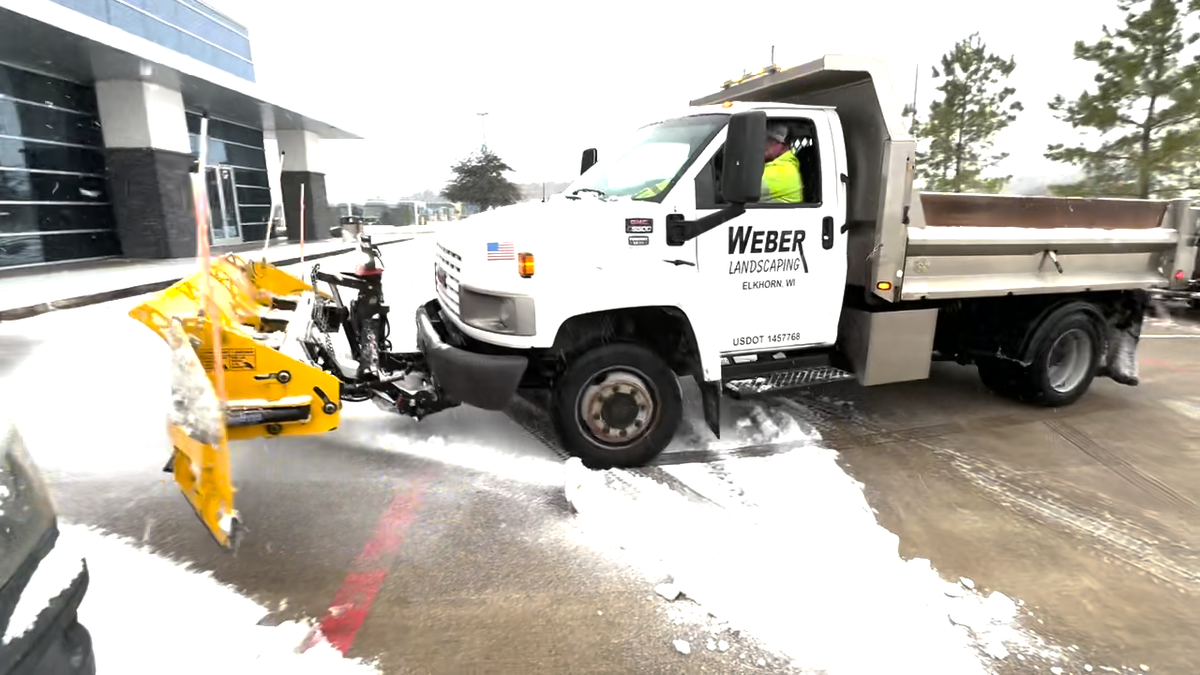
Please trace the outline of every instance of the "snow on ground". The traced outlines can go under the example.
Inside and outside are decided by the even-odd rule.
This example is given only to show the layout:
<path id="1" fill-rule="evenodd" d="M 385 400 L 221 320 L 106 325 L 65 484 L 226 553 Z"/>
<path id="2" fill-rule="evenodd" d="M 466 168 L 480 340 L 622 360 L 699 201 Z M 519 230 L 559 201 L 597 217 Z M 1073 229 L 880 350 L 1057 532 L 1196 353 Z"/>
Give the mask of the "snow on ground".
<path id="1" fill-rule="evenodd" d="M 215 580 L 210 573 L 200 573 L 153 553 L 125 539 L 84 526 L 61 523 L 60 546 L 85 556 L 90 574 L 90 584 L 79 611 L 80 621 L 92 635 L 99 675 L 146 672 L 148 668 L 179 675 L 220 673 L 228 675 L 272 673 L 336 675 L 366 675 L 381 672 L 372 664 L 346 658 L 325 642 L 298 654 L 297 650 L 313 627 L 307 623 L 289 622 L 270 627 L 257 624 L 271 611 Z"/>
<path id="2" fill-rule="evenodd" d="M 799 449 L 767 457 L 736 459 L 719 463 L 667 466 L 662 469 L 713 502 L 691 499 L 638 471 L 589 471 L 574 459 L 566 466 L 566 495 L 579 514 L 578 521 L 583 538 L 612 550 L 618 546 L 643 564 L 653 582 L 668 580 L 702 608 L 794 660 L 798 667 L 824 670 L 833 675 L 910 672 L 967 674 L 988 672 L 990 659 L 1023 658 L 1025 654 L 1061 661 L 1064 657 L 1015 625 L 1023 609 L 1001 593 L 981 594 L 966 580 L 954 584 L 941 578 L 925 559 L 903 560 L 898 553 L 898 538 L 878 524 L 860 485 L 837 465 L 837 453 L 820 445 L 820 438 L 793 415 L 761 405 L 731 403 L 737 421 L 722 433 L 721 447 L 769 442 L 798 444 Z"/>
<path id="3" fill-rule="evenodd" d="M 0 342 L 29 343 L 28 352 L 20 355 L 0 384 L 0 412 L 14 417 L 34 459 L 49 478 L 61 479 L 76 475 L 119 474 L 161 468 L 168 458 L 169 439 L 165 422 L 171 406 L 169 348 L 158 336 L 126 314 L 139 300 L 130 299 L 0 324 Z"/>
<path id="4" fill-rule="evenodd" d="M 525 484 L 545 486 L 558 486 L 562 484 L 562 462 L 502 413 L 465 407 L 446 410 L 420 421 L 400 417 L 393 413 L 380 411 L 368 402 L 345 408 L 342 416 L 346 421 L 338 431 L 354 439 L 355 446 L 423 458 Z"/>
<path id="5" fill-rule="evenodd" d="M 347 405 L 342 415 L 345 420 L 338 432 L 355 439 L 355 445 L 432 460 L 521 483 L 543 486 L 559 486 L 563 480 L 561 462 L 502 413 L 464 407 L 447 410 L 419 421 L 382 411 L 369 402 Z M 393 309 L 390 319 L 392 330 L 389 337 L 396 351 L 415 349 L 416 335 L 412 312 L 435 295 L 430 271 L 435 249 L 433 237 L 424 238 L 384 248 L 385 278 L 385 300 Z M 335 345 L 343 349 L 344 337 L 339 333 L 334 339 Z"/>

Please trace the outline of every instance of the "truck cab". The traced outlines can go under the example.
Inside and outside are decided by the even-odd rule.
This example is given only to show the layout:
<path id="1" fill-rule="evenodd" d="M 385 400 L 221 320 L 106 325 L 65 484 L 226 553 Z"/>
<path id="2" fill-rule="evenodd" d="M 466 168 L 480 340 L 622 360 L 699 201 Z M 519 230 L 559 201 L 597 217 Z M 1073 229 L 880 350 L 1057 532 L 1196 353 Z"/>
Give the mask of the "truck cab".
<path id="1" fill-rule="evenodd" d="M 587 428 L 565 442 L 586 456 L 598 444 L 603 457 L 626 455 L 633 464 L 647 460 L 668 443 L 680 418 L 681 394 L 677 376 L 693 375 L 700 383 L 722 380 L 722 357 L 833 345 L 836 341 L 841 302 L 846 266 L 845 237 L 838 234 L 846 214 L 842 132 L 836 112 L 829 108 L 789 105 L 721 105 L 694 108 L 685 115 L 645 125 L 613 159 L 592 164 L 562 193 L 546 203 L 522 204 L 472 216 L 453 232 L 439 233 L 434 271 L 437 299 L 425 306 L 418 320 L 435 379 L 450 397 L 491 410 L 504 407 L 519 386 L 552 389 L 564 430 L 583 419 Z M 778 122 L 788 126 L 787 144 L 801 161 L 803 202 L 760 203 L 766 124 Z M 700 235 L 682 232 L 699 222 L 714 225 Z M 655 435 L 652 449 L 637 444 Z M 727 143 L 731 130 L 742 135 Z"/>

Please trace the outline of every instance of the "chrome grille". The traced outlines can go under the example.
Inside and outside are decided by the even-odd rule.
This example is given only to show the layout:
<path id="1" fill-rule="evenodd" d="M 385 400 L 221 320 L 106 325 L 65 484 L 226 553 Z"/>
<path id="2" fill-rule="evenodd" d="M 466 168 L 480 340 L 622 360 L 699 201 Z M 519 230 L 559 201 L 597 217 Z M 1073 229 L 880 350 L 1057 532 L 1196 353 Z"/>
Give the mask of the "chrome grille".
<path id="1" fill-rule="evenodd" d="M 441 244 L 437 244 L 437 257 L 435 265 L 435 287 L 443 306 L 455 314 L 460 314 L 460 297 L 461 257 Z"/>

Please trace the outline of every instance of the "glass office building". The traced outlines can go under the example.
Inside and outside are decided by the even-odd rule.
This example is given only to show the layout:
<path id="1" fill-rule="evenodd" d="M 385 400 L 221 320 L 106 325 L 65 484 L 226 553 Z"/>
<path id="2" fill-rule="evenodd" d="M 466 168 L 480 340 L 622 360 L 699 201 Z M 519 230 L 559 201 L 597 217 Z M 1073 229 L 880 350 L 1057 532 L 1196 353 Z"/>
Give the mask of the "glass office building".
<path id="1" fill-rule="evenodd" d="M 0 267 L 120 255 L 120 244 L 116 236 L 105 169 L 104 148 L 93 90 L 88 87 L 0 65 Z"/>
<path id="2" fill-rule="evenodd" d="M 180 258 L 194 254 L 196 229 L 190 184 L 192 166 L 198 156 L 202 115 L 208 115 L 208 155 L 204 173 L 212 216 L 211 240 L 217 248 L 261 242 L 271 229 L 272 205 L 283 201 L 290 239 L 299 239 L 300 185 L 306 188 L 305 238 L 316 241 L 329 235 L 323 171 L 315 163 L 315 146 L 323 139 L 357 136 L 262 99 L 256 86 L 248 31 L 238 23 L 197 0 L 32 0 L 13 12 L 0 0 L 0 269 L 114 257 L 137 258 Z M 270 176 L 266 147 L 269 139 L 288 154 L 288 172 Z"/>
<path id="3" fill-rule="evenodd" d="M 206 175 L 209 202 L 212 214 L 214 243 L 245 241 L 262 241 L 269 225 L 272 205 L 272 196 L 262 130 L 210 118 L 208 131 L 209 139 L 209 154 Z M 201 115 L 188 111 L 187 120 L 191 151 L 199 158 Z"/>
<path id="4" fill-rule="evenodd" d="M 170 49 L 249 81 L 255 80 L 248 29 L 198 0 L 48 0 L 54 3 Z"/>

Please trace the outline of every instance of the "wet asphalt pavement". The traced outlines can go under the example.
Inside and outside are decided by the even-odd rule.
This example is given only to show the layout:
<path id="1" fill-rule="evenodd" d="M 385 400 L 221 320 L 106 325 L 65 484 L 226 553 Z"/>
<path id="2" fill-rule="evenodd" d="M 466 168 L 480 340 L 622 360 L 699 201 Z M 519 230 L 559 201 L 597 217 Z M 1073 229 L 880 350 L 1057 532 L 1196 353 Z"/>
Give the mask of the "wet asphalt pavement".
<path id="1" fill-rule="evenodd" d="M 900 536 L 902 555 L 927 557 L 945 577 L 969 576 L 981 587 L 1024 600 L 1032 615 L 1027 621 L 1040 633 L 1063 646 L 1077 646 L 1078 664 L 1065 672 L 1084 672 L 1088 662 L 1123 666 L 1133 672 L 1192 674 L 1200 671 L 1200 602 L 1200 312 L 1182 310 L 1168 322 L 1151 320 L 1144 330 L 1139 354 L 1141 383 L 1130 388 L 1099 379 L 1085 398 L 1069 408 L 1036 410 L 989 395 L 979 384 L 973 369 L 935 363 L 932 381 L 893 386 L 869 392 L 840 387 L 798 398 L 821 418 L 829 446 L 839 450 L 844 467 L 863 484 L 882 525 Z"/>
<path id="2" fill-rule="evenodd" d="M 235 446 L 238 507 L 251 531 L 235 557 L 217 548 L 160 469 L 166 457 L 164 351 L 149 331 L 123 315 L 137 300 L 61 312 L 0 327 L 0 373 L 36 457 L 50 477 L 62 517 L 144 542 L 161 555 L 188 561 L 271 609 L 263 623 L 325 616 L 385 514 L 398 502 L 404 510 L 402 541 L 348 653 L 377 659 L 386 673 L 697 673 L 790 672 L 749 637 L 728 637 L 734 648 L 725 654 L 704 650 L 705 626 L 671 619 L 680 606 L 654 594 L 655 580 L 578 536 L 562 487 L 560 458 L 505 414 L 461 409 L 416 422 L 381 412 L 368 403 L 349 404 L 340 430 L 317 437 L 246 441 Z M 1193 315 L 1183 313 L 1172 324 L 1152 323 L 1144 332 L 1181 338 L 1145 338 L 1141 348 L 1142 385 L 1132 389 L 1101 380 L 1082 402 L 1062 411 L 1030 409 L 984 392 L 973 369 L 935 363 L 932 380 L 868 390 L 838 384 L 794 396 L 850 474 L 860 481 L 883 526 L 899 535 L 904 557 L 927 557 L 947 580 L 969 575 L 978 585 L 1026 601 L 1032 627 L 1058 645 L 1077 645 L 1078 665 L 1101 663 L 1158 673 L 1192 673 L 1199 662 L 1200 583 L 1200 333 Z M 398 308 L 419 303 L 426 264 L 389 278 L 389 302 Z M 409 324 L 396 316 L 392 339 L 401 350 Z M 684 657 L 671 646 L 679 638 L 692 640 L 692 654 Z M 1010 661 L 1002 672 L 1039 672 Z M 326 259 L 321 268 L 348 266 L 349 260 Z M 398 244 L 384 248 L 385 262 L 397 257 Z"/>

